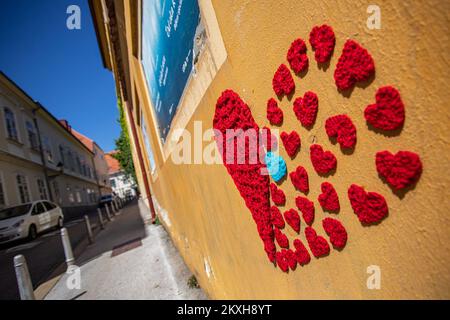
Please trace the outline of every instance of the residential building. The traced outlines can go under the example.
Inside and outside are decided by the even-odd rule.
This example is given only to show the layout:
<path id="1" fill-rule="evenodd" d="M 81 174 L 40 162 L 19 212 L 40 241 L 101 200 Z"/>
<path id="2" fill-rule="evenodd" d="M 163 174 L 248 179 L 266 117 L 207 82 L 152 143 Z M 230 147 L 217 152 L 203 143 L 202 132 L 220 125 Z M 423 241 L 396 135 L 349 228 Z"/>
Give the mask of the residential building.
<path id="1" fill-rule="evenodd" d="M 448 69 L 448 11 L 434 1 L 381 1 L 378 6 L 360 0 L 320 1 L 276 0 L 269 1 L 215 0 L 89 0 L 104 67 L 112 71 L 128 126 L 139 189 L 149 208 L 153 208 L 202 288 L 213 299 L 449 299 L 449 290 L 450 198 L 445 190 L 450 186 L 449 74 Z M 278 183 L 287 200 L 280 210 L 297 209 L 296 197 L 307 197 L 314 205 L 315 218 L 311 230 L 302 218 L 300 233 L 286 224 L 283 230 L 272 229 L 268 180 L 254 187 L 255 180 L 234 168 L 232 178 L 224 164 L 204 156 L 218 152 L 211 129 L 214 121 L 229 120 L 223 125 L 270 126 L 267 116 L 267 100 L 275 98 L 285 117 L 280 127 L 271 126 L 272 131 L 297 132 L 301 138 L 300 152 L 292 160 L 280 141 L 278 150 L 291 173 L 301 166 L 308 172 L 309 190 L 307 194 L 297 191 L 288 175 Z M 395 153 L 403 149 L 420 155 L 423 171 L 417 183 L 402 190 L 396 190 L 376 172 L 375 154 L 385 150 Z M 331 116 L 347 114 L 357 130 L 357 144 L 353 150 L 342 150 L 334 137 L 328 136 L 325 123 Z M 291 250 L 296 239 L 301 240 L 311 258 L 310 262 L 286 273 L 279 266 L 288 268 L 285 253 L 272 237 L 270 230 L 286 236 Z M 408 181 L 418 172 L 409 169 L 419 163 L 400 156 L 385 157 L 382 170 L 393 179 Z M 311 159 L 310 146 L 319 144 L 336 156 L 336 171 L 326 176 L 317 173 Z M 364 110 L 382 108 L 370 116 L 386 123 L 388 113 L 403 115 L 403 103 L 406 111 L 405 121 L 394 131 L 385 131 L 372 127 L 364 116 Z M 337 236 L 330 239 L 323 225 L 325 217 L 340 220 L 349 238 L 345 248 L 332 248 Z M 329 214 L 318 201 L 324 182 L 332 183 L 339 198 L 340 214 Z M 387 213 L 379 194 L 386 202 L 390 213 L 371 227 L 361 223 L 357 217 L 361 214 Z M 360 210 L 355 214 L 347 192 L 353 183 L 367 190 L 358 194 Z M 312 126 L 302 126 L 293 110 L 293 102 L 316 121 Z M 304 106 L 301 98 L 309 90 L 318 95 L 318 105 Z M 397 88 L 400 94 L 377 94 L 378 89 L 388 85 Z M 318 259 L 313 256 L 326 242 L 331 250 Z M 278 252 L 277 263 L 271 263 L 264 249 Z M 179 162 L 180 146 L 193 157 Z M 276 97 L 280 87 L 292 89 L 289 96 Z M 343 81 L 349 86 L 362 78 L 366 80 L 347 90 L 341 90 Z M 325 63 L 320 62 L 325 52 L 331 59 Z M 349 126 L 339 123 L 332 130 Z M 300 63 L 303 72 L 294 73 Z M 377 12 L 381 22 L 376 27 Z M 267 241 L 261 242 L 260 231 Z M 380 280 L 380 288 L 372 284 Z M 236 94 L 245 102 L 240 104 Z"/>
<path id="2" fill-rule="evenodd" d="M 100 194 L 93 151 L 87 147 L 75 136 L 70 128 L 56 119 L 44 106 L 34 100 L 9 78 L 0 71 L 0 207 L 12 206 L 40 199 L 45 199 L 55 202 L 63 208 L 64 214 L 68 217 L 95 208 L 98 204 Z"/>
<path id="3" fill-rule="evenodd" d="M 132 198 L 136 196 L 136 190 L 137 186 L 133 178 L 125 173 L 121 168 L 118 160 L 113 157 L 116 151 L 105 153 L 105 157 L 108 167 L 109 180 L 114 193 L 121 198 L 126 199 Z"/>

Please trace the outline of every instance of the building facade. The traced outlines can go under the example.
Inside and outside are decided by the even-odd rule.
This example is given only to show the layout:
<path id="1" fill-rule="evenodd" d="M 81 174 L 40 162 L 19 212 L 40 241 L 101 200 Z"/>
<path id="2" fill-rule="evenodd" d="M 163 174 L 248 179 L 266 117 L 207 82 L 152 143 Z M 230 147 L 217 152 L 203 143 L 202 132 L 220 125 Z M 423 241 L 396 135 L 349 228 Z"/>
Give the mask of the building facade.
<path id="1" fill-rule="evenodd" d="M 40 104 L 32 99 L 4 74 L 0 73 L 0 202 L 0 207 L 7 207 L 41 199 L 45 199 L 55 202 L 63 208 L 64 213 L 68 218 L 81 212 L 95 208 L 98 204 L 100 193 L 100 186 L 97 182 L 97 175 L 93 152 L 88 148 L 73 134 L 65 121 L 60 122 Z"/>
<path id="2" fill-rule="evenodd" d="M 104 66 L 112 71 L 128 124 L 138 183 L 143 197 L 156 212 L 189 267 L 211 299 L 357 299 L 450 298 L 450 218 L 447 212 L 450 200 L 445 190 L 450 187 L 450 165 L 448 107 L 450 96 L 447 52 L 450 44 L 442 38 L 448 31 L 447 5 L 437 1 L 380 1 L 377 6 L 369 6 L 366 1 L 228 0 L 169 1 L 157 0 L 91 0 L 90 4 Z M 204 132 L 212 128 L 218 102 L 220 107 L 228 101 L 240 103 L 229 91 L 219 100 L 225 89 L 232 89 L 251 109 L 238 116 L 250 115 L 260 128 L 266 126 L 286 132 L 297 131 L 301 138 L 300 153 L 290 158 L 280 141 L 279 153 L 286 161 L 287 172 L 293 172 L 300 164 L 309 174 L 309 192 L 305 194 L 298 191 L 288 177 L 278 184 L 286 196 L 286 204 L 280 207 L 281 212 L 297 207 L 295 197 L 306 196 L 315 206 L 315 219 L 312 225 L 320 237 L 306 236 L 307 224 L 302 217 L 299 234 L 287 225 L 282 231 L 290 248 L 297 238 L 303 243 L 311 258 L 310 262 L 286 273 L 280 270 L 278 262 L 285 263 L 283 251 L 279 251 L 277 264 L 270 263 L 259 234 L 264 228 L 257 227 L 248 206 L 255 205 L 255 199 L 242 199 L 251 180 L 237 187 L 222 163 L 211 162 L 201 155 L 214 152 L 214 136 Z M 381 150 L 399 151 L 406 150 L 419 154 L 424 170 L 416 184 L 401 193 L 394 190 L 378 175 L 375 166 L 375 155 Z M 387 85 L 396 86 L 406 109 L 406 120 L 400 130 L 387 133 L 372 128 L 364 118 L 364 108 L 374 103 L 377 89 Z M 348 189 L 354 183 L 383 196 L 389 208 L 389 215 L 377 225 L 365 226 L 360 223 L 348 195 Z M 348 38 L 356 41 L 364 50 L 357 48 L 354 57 L 373 59 L 376 71 L 370 78 L 347 91 L 338 90 L 336 80 L 352 80 L 352 70 L 334 76 L 340 57 L 345 61 L 339 65 L 350 65 L 343 51 Z M 328 118 L 342 113 L 351 118 L 357 131 L 357 142 L 354 152 L 343 152 L 338 144 L 326 134 L 325 123 Z M 317 259 L 311 254 L 318 238 L 321 243 L 331 241 L 321 222 L 327 217 L 339 219 L 349 235 L 344 250 L 335 250 L 331 245 L 329 254 Z M 293 109 L 293 102 L 310 90 L 317 94 L 319 106 L 313 126 L 305 127 L 299 122 Z M 310 146 L 319 144 L 336 155 L 337 171 L 329 176 L 317 175 L 310 156 Z M 325 24 L 334 28 L 335 41 L 326 42 L 322 48 L 329 59 L 325 64 L 316 62 L 322 52 L 313 51 L 309 38 L 314 27 Z M 331 182 L 339 197 L 340 213 L 330 215 L 318 202 L 323 182 Z M 299 38 L 304 39 L 305 49 L 298 48 L 291 53 L 309 61 L 306 69 L 296 74 L 290 70 L 287 54 L 292 43 Z M 275 98 L 285 118 L 280 126 L 271 126 L 267 114 L 267 100 Z M 283 70 L 291 74 L 295 87 L 292 96 L 278 98 L 276 90 L 284 85 L 292 89 L 290 79 Z M 185 145 L 192 158 L 188 161 L 179 161 L 179 145 Z M 373 279 L 382 281 L 380 286 L 372 286 Z M 266 217 L 271 214 L 266 205 L 263 213 Z M 381 25 L 373 23 L 381 16 Z M 266 240 L 273 240 L 269 231 Z M 185 35 L 193 36 L 186 42 Z"/>
<path id="3" fill-rule="evenodd" d="M 118 161 L 113 157 L 114 151 L 106 154 L 105 157 L 108 167 L 108 171 L 109 179 L 113 192 L 118 196 L 123 199 L 129 199 L 134 198 L 137 194 L 136 190 L 137 188 L 136 184 L 132 178 L 125 174 L 125 172 L 121 169 Z"/>

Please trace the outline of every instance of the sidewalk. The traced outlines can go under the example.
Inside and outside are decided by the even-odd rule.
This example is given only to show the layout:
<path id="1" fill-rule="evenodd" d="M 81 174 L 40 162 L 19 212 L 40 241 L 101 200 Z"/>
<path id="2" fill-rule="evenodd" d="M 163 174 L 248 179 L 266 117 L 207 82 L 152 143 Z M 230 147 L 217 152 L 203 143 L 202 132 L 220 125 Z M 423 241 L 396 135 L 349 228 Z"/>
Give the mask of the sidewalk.
<path id="1" fill-rule="evenodd" d="M 162 226 L 144 225 L 140 214 L 138 205 L 134 204 L 122 209 L 120 214 L 98 234 L 93 245 L 88 246 L 75 263 L 80 267 L 80 276 L 81 284 L 80 288 L 70 290 L 67 284 L 73 278 L 73 274 L 64 273 L 45 297 L 46 300 L 68 300 L 72 299 L 87 300 L 168 299 L 172 300 L 181 299 L 206 299 L 205 295 L 201 289 L 192 289 L 188 287 L 187 283 L 192 274 L 188 269 Z"/>

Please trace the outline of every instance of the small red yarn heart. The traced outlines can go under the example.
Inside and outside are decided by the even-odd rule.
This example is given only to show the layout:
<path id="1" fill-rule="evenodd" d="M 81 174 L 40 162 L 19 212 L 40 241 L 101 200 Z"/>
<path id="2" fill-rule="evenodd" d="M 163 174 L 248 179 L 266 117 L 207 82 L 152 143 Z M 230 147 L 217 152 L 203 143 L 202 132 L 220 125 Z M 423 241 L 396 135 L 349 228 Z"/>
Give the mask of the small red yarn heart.
<path id="1" fill-rule="evenodd" d="M 365 192 L 364 188 L 354 184 L 352 184 L 348 190 L 348 196 L 352 207 L 354 211 L 361 223 L 366 224 L 371 224 L 378 223 L 388 215 L 388 207 L 385 198 L 381 195 L 377 193 L 373 192 Z"/>
<path id="2" fill-rule="evenodd" d="M 394 130 L 403 126 L 405 119 L 405 108 L 398 90 L 390 86 L 386 86 L 378 89 L 375 97 L 376 103 L 368 106 L 365 110 L 364 115 L 367 122 L 377 129 L 386 130 Z"/>
<path id="3" fill-rule="evenodd" d="M 279 108 L 276 100 L 272 98 L 267 102 L 267 118 L 273 126 L 274 125 L 281 125 L 283 121 L 283 111 Z"/>
<path id="4" fill-rule="evenodd" d="M 304 127 L 311 127 L 315 123 L 317 115 L 318 109 L 318 97 L 314 92 L 308 91 L 301 97 L 297 98 L 294 102 L 293 110 L 297 118 Z"/>
<path id="5" fill-rule="evenodd" d="M 309 181 L 308 174 L 305 168 L 301 166 L 298 166 L 297 169 L 289 174 L 291 181 L 294 187 L 298 190 L 302 192 L 307 193 L 309 192 Z"/>
<path id="6" fill-rule="evenodd" d="M 310 255 L 302 241 L 298 239 L 295 239 L 293 243 L 293 244 L 296 249 L 295 253 L 294 251 L 298 263 L 303 266 L 309 263 L 311 259 Z"/>
<path id="7" fill-rule="evenodd" d="M 300 232 L 300 217 L 297 211 L 293 209 L 290 209 L 284 213 L 284 217 L 287 224 L 291 226 L 294 231 L 298 233 Z"/>
<path id="8" fill-rule="evenodd" d="M 293 271 L 296 269 L 297 265 L 297 258 L 294 252 L 290 249 L 289 249 L 285 251 L 285 256 L 288 262 L 288 264 L 291 270 Z"/>
<path id="9" fill-rule="evenodd" d="M 297 196 L 295 200 L 297 208 L 302 212 L 302 216 L 305 221 L 308 225 L 312 225 L 315 215 L 315 210 L 314 203 L 308 199 L 304 197 L 300 196 Z"/>
<path id="10" fill-rule="evenodd" d="M 289 270 L 289 262 L 286 253 L 287 250 L 281 250 L 280 252 L 276 252 L 276 260 L 277 264 L 282 271 L 284 272 L 288 272 Z"/>
<path id="11" fill-rule="evenodd" d="M 353 40 L 347 40 L 344 46 L 343 51 L 339 59 L 334 73 L 334 77 L 337 88 L 341 90 L 347 90 L 353 87 L 357 82 L 366 81 L 375 73 L 375 65 L 373 59 L 367 50 L 355 41 Z"/>
<path id="12" fill-rule="evenodd" d="M 291 133 L 282 132 L 281 136 L 280 136 L 284 146 L 288 155 L 292 158 L 296 155 L 299 150 L 301 145 L 301 141 L 300 137 L 296 131 L 292 131 Z"/>
<path id="13" fill-rule="evenodd" d="M 279 229 L 283 229 L 285 226 L 285 222 L 280 211 L 276 206 L 272 206 L 270 209 L 270 215 L 271 223 L 276 227 Z"/>
<path id="14" fill-rule="evenodd" d="M 281 248 L 285 248 L 288 249 L 289 247 L 289 241 L 286 235 L 281 232 L 278 228 L 274 228 L 275 236 L 275 238 L 278 244 Z"/>
<path id="15" fill-rule="evenodd" d="M 337 163 L 337 159 L 331 151 L 324 151 L 321 145 L 313 144 L 310 148 L 310 157 L 314 168 L 318 174 L 327 174 L 331 172 L 336 169 Z"/>
<path id="16" fill-rule="evenodd" d="M 281 64 L 274 75 L 272 83 L 274 92 L 279 96 L 286 95 L 290 95 L 295 89 L 295 84 L 293 79 L 291 73 L 285 64 Z"/>
<path id="17" fill-rule="evenodd" d="M 270 188 L 272 201 L 273 201 L 275 205 L 282 206 L 285 204 L 286 200 L 285 194 L 284 194 L 283 190 L 279 189 L 274 183 L 271 183 Z"/>
<path id="18" fill-rule="evenodd" d="M 324 63 L 330 60 L 334 50 L 335 44 L 336 38 L 335 40 L 335 35 L 333 30 L 330 26 L 326 25 L 320 26 L 315 26 L 310 33 L 309 41 L 312 47 L 315 52 L 315 60 L 320 63 Z"/>
<path id="19" fill-rule="evenodd" d="M 340 209 L 340 205 L 338 195 L 332 184 L 327 182 L 325 182 L 321 184 L 321 188 L 322 194 L 319 195 L 318 200 L 323 209 L 330 212 L 338 212 Z"/>
<path id="20" fill-rule="evenodd" d="M 330 138 L 337 137 L 337 141 L 341 147 L 346 149 L 353 148 L 356 144 L 357 137 L 356 136 L 356 128 L 353 123 L 351 119 L 346 115 L 337 115 L 327 119 L 325 125 L 326 133 Z"/>
<path id="21" fill-rule="evenodd" d="M 306 55 L 307 49 L 305 42 L 299 38 L 292 42 L 287 54 L 287 59 L 290 65 L 292 70 L 297 74 L 304 71 L 308 68 L 309 64 L 307 53 Z"/>
<path id="22" fill-rule="evenodd" d="M 348 236 L 346 230 L 340 221 L 339 221 L 335 219 L 326 217 L 322 222 L 323 227 L 325 231 L 330 238 L 330 241 L 332 245 L 336 248 L 340 249 L 344 248 L 347 242 L 347 240 Z"/>
<path id="23" fill-rule="evenodd" d="M 305 235 L 312 253 L 317 258 L 327 255 L 330 251 L 330 248 L 328 242 L 321 236 L 317 235 L 316 231 L 311 227 L 307 227 L 305 230 Z"/>
<path id="24" fill-rule="evenodd" d="M 417 182 L 421 175 L 422 171 L 422 164 L 419 156 L 415 153 L 407 151 L 399 151 L 394 155 L 388 151 L 384 151 L 376 153 L 376 165 L 377 171 L 394 189 L 399 190 L 410 186 Z"/>

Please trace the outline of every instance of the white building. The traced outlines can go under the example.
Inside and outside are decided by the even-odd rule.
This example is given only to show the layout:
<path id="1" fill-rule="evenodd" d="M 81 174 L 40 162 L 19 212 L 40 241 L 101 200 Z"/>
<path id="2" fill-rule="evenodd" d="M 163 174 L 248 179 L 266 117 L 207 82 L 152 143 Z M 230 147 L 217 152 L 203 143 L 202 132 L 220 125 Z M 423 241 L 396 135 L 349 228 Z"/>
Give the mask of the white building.
<path id="1" fill-rule="evenodd" d="M 129 198 L 135 197 L 137 193 L 136 190 L 137 186 L 135 182 L 132 177 L 128 177 L 125 173 L 120 167 L 119 163 L 112 155 L 116 152 L 114 151 L 105 154 L 105 159 L 108 166 L 108 171 L 110 184 L 114 193 L 118 196 L 124 199 Z"/>

